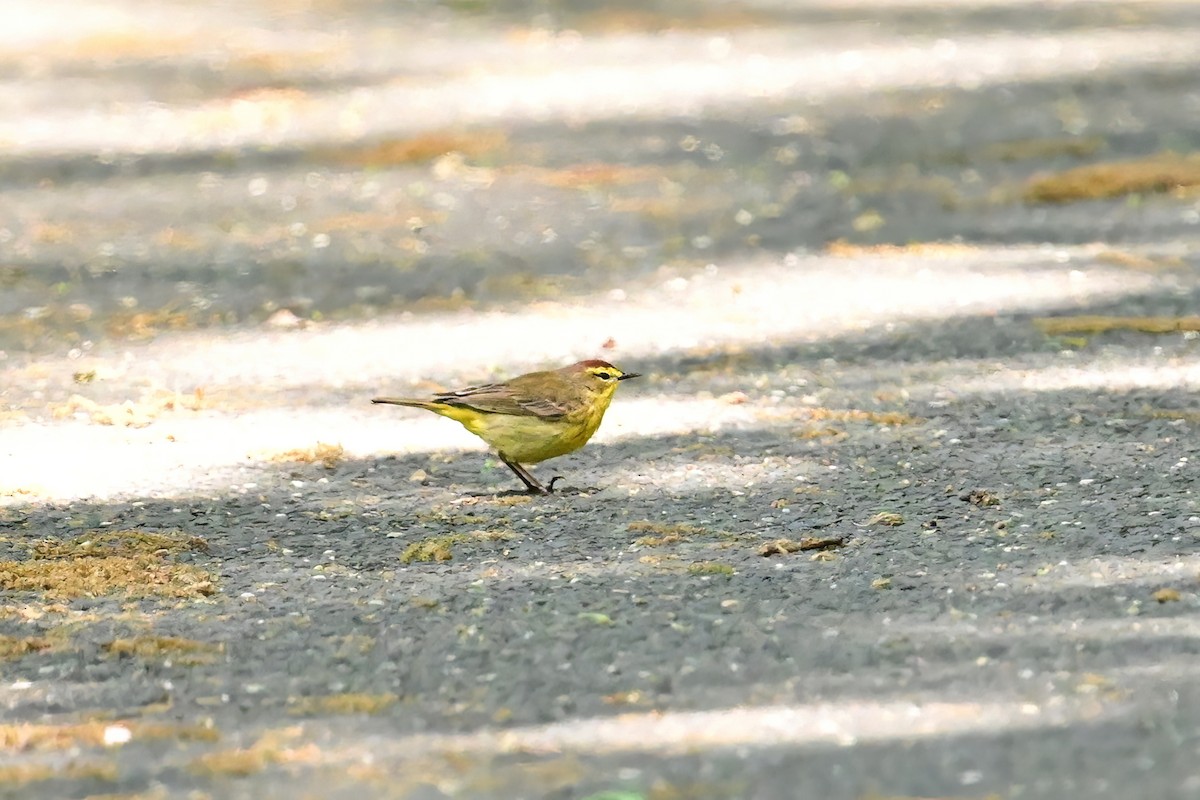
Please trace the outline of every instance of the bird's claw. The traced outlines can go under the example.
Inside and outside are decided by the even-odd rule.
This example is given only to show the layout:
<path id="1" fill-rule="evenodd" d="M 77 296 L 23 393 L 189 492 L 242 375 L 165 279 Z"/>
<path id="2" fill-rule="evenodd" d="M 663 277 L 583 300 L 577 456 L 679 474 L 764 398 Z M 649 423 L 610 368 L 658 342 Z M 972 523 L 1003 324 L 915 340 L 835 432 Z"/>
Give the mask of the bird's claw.
<path id="1" fill-rule="evenodd" d="M 564 476 L 555 476 L 551 478 L 546 487 L 546 493 L 553 493 L 555 483 L 560 480 L 565 480 Z"/>

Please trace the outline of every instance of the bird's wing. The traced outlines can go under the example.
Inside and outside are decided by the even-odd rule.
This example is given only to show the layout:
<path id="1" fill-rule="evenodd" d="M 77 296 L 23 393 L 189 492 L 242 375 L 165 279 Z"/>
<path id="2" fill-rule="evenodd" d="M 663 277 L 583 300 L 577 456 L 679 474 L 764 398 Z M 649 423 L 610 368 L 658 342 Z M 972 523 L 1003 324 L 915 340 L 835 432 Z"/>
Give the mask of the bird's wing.
<path id="1" fill-rule="evenodd" d="M 488 384 L 480 386 L 470 387 L 440 395 L 434 398 L 435 402 L 476 409 L 481 412 L 517 416 L 531 416 L 549 420 L 561 419 L 568 411 L 564 405 L 549 398 L 538 398 L 522 397 L 509 386 L 501 384 Z"/>

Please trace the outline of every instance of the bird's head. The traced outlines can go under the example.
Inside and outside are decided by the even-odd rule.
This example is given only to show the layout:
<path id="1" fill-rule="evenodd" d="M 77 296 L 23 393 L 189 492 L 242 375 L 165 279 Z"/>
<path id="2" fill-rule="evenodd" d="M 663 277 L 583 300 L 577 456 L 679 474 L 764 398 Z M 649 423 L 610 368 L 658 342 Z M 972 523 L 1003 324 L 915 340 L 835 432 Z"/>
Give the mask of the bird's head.
<path id="1" fill-rule="evenodd" d="M 609 362 L 597 359 L 578 362 L 563 369 L 573 377 L 578 379 L 589 393 L 603 397 L 610 398 L 615 391 L 618 383 L 628 379 L 640 377 L 640 373 L 624 372 Z"/>

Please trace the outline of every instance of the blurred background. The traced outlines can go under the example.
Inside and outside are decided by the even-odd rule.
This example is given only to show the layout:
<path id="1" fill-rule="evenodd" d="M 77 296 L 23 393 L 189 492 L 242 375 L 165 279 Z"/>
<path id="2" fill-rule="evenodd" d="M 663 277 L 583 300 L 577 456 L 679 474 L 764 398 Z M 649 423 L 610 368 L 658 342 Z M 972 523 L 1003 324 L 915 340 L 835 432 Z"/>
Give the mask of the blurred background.
<path id="1" fill-rule="evenodd" d="M 861 248 L 944 243 L 977 248 L 1102 243 L 1116 249 L 1105 258 L 1149 270 L 1193 258 L 1199 225 L 1200 5 L 1186 0 L 1026 2 L 1022 0 L 706 0 L 635 2 L 460 0 L 257 0 L 205 3 L 138 0 L 8 0 L 0 12 L 0 350 L 66 353 L 107 340 L 145 340 L 166 331 L 268 324 L 274 327 L 584 299 L 592 305 L 720 268 L 818 254 L 853 259 Z"/>

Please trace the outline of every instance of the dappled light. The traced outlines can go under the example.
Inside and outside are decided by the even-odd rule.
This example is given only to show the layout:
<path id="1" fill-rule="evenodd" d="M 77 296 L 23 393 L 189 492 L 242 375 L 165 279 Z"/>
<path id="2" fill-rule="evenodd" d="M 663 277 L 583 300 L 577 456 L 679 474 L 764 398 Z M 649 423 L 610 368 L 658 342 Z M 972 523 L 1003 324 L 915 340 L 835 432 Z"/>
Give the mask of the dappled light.
<path id="1" fill-rule="evenodd" d="M 1072 309 L 1154 288 L 1161 279 L 1097 263 L 1087 249 L 974 250 L 925 261 L 918 255 L 861 256 L 850 274 L 840 260 L 817 257 L 777 264 L 713 270 L 636 290 L 616 303 L 603 294 L 511 312 L 426 317 L 257 336 L 194 334 L 148 344 L 132 355 L 47 357 L 7 367 L 13 383 L 37 392 L 9 409 L 20 418 L 37 419 L 48 411 L 57 424 L 17 427 L 5 437 L 10 456 L 0 474 L 0 487 L 35 486 L 46 501 L 126 492 L 131 484 L 143 491 L 190 494 L 198 477 L 216 469 L 245 473 L 280 452 L 312 446 L 316 438 L 339 444 L 354 456 L 476 447 L 472 438 L 451 424 L 366 405 L 368 394 L 421 390 L 419 379 L 470 382 L 500 363 L 513 373 L 585 352 L 607 333 L 622 337 L 612 350 L 630 364 L 679 355 L 710 373 L 705 392 L 680 391 L 664 367 L 653 389 L 628 389 L 615 405 L 597 441 L 760 425 L 815 404 L 818 387 L 809 365 L 794 361 L 795 378 L 781 384 L 767 372 L 771 357 L 761 344 L 813 353 L 846 337 L 884 335 L 913 323 Z M 1082 386 L 1128 388 L 1194 384 L 1192 362 L 1158 365 L 1109 363 L 1094 367 L 1054 364 L 997 371 L 993 361 L 959 362 L 931 380 L 908 374 L 901 382 L 911 404 L 949 391 Z M 536 361 L 516 351 L 528 340 L 543 342 Z M 448 353 L 458 354 L 451 369 L 438 368 Z M 95 376 L 86 388 L 72 378 L 81 373 Z M 86 399 L 105 395 L 114 387 L 107 404 Z M 434 337 L 438 347 L 413 347 Z"/>

